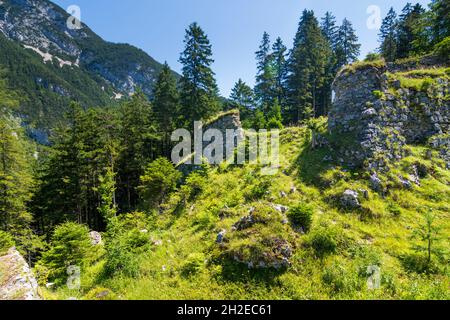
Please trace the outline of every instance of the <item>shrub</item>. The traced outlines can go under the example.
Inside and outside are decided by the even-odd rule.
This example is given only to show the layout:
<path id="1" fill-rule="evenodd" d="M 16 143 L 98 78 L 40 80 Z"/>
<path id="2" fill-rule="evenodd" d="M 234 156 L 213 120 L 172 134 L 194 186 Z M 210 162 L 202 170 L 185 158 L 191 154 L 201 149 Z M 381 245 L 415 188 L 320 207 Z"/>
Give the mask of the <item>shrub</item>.
<path id="1" fill-rule="evenodd" d="M 267 123 L 267 129 L 283 129 L 283 125 L 281 121 L 275 118 L 270 118 Z"/>
<path id="2" fill-rule="evenodd" d="M 308 232 L 311 229 L 312 221 L 314 213 L 314 208 L 311 206 L 307 204 L 302 203 L 290 209 L 288 215 L 291 221 L 295 226 L 300 227 L 302 228 L 304 232 Z"/>
<path id="3" fill-rule="evenodd" d="M 359 284 L 353 272 L 349 272 L 345 267 L 337 263 L 333 263 L 332 265 L 326 268 L 322 276 L 322 280 L 327 286 L 331 287 L 334 292 L 343 292 L 350 293 L 358 289 Z"/>
<path id="4" fill-rule="evenodd" d="M 311 246 L 319 257 L 323 257 L 329 254 L 335 253 L 337 247 L 337 243 L 334 235 L 331 231 L 324 228 L 322 228 L 312 233 L 310 240 L 310 244 Z"/>
<path id="5" fill-rule="evenodd" d="M 89 291 L 85 297 L 84 296 L 84 300 L 117 300 L 117 298 L 116 294 L 109 289 L 108 289 L 100 287 L 99 288 L 95 288 Z"/>
<path id="6" fill-rule="evenodd" d="M 1 256 L 7 253 L 9 249 L 13 247 L 14 246 L 14 242 L 12 237 L 10 234 L 0 230 L 0 256 Z"/>
<path id="7" fill-rule="evenodd" d="M 92 245 L 89 236 L 89 231 L 86 226 L 78 224 L 72 222 L 68 222 L 58 226 L 53 233 L 49 250 L 44 253 L 38 265 L 41 265 L 41 269 L 48 269 L 48 279 L 54 282 L 58 285 L 64 283 L 68 278 L 67 269 L 70 266 L 76 266 L 82 269 L 96 258 L 97 248 Z"/>
<path id="8" fill-rule="evenodd" d="M 369 53 L 368 53 L 364 61 L 369 62 L 380 60 L 382 59 L 382 58 L 381 54 L 371 52 Z"/>
<path id="9" fill-rule="evenodd" d="M 161 204 L 169 194 L 175 190 L 178 182 L 181 178 L 181 173 L 175 168 L 171 162 L 165 158 L 159 158 L 148 165 L 143 176 L 141 176 L 141 184 L 138 188 L 141 198 L 146 208 L 150 207 L 151 208 Z"/>
<path id="10" fill-rule="evenodd" d="M 247 188 L 245 192 L 245 196 L 246 200 L 257 200 L 262 198 L 267 195 L 268 192 L 271 185 L 271 182 L 269 178 L 265 176 L 260 176 Z"/>
<path id="11" fill-rule="evenodd" d="M 450 56 L 450 37 L 448 37 L 439 43 L 434 46 L 435 55 L 436 54 L 443 58 L 448 60 Z"/>
<path id="12" fill-rule="evenodd" d="M 106 261 L 104 271 L 107 275 L 111 276 L 117 274 L 123 274 L 132 277 L 137 276 L 139 272 L 139 255 L 147 250 L 150 243 L 150 240 L 147 233 L 142 232 L 136 228 L 130 230 L 125 227 L 124 221 L 116 220 L 111 228 L 106 247 Z"/>
<path id="13" fill-rule="evenodd" d="M 194 275 L 195 274 L 199 273 L 202 269 L 205 263 L 205 256 L 201 253 L 191 253 L 187 258 L 185 262 L 182 267 L 182 274 L 186 276 Z"/>
<path id="14" fill-rule="evenodd" d="M 375 90 L 374 92 L 373 90 L 373 95 L 378 99 L 382 99 L 384 96 L 383 92 L 379 91 L 380 90 Z"/>

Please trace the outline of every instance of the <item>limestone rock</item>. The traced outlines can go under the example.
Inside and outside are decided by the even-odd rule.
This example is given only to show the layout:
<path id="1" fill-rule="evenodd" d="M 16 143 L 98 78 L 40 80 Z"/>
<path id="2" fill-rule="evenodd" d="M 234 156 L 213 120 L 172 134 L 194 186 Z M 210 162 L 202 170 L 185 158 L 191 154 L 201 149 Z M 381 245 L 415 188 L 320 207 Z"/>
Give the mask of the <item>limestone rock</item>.
<path id="1" fill-rule="evenodd" d="M 343 194 L 341 198 L 341 203 L 343 207 L 350 209 L 355 209 L 360 207 L 359 197 L 358 192 L 357 192 L 353 190 L 346 190 Z"/>
<path id="2" fill-rule="evenodd" d="M 91 244 L 95 246 L 103 244 L 102 237 L 100 233 L 96 231 L 92 231 L 89 233 L 90 241 L 91 239 Z"/>
<path id="3" fill-rule="evenodd" d="M 0 300 L 42 300 L 38 293 L 38 285 L 35 276 L 27 263 L 20 253 L 15 248 L 11 248 L 5 256 L 0 257 Z"/>

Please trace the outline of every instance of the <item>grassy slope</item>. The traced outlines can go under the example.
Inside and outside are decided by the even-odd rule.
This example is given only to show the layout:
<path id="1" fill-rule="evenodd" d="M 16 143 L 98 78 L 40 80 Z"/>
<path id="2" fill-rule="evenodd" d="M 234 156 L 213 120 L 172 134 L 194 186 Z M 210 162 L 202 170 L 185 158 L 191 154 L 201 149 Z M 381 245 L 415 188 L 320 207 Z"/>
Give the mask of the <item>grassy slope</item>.
<path id="1" fill-rule="evenodd" d="M 141 275 L 138 279 L 125 278 L 104 279 L 98 278 L 102 267 L 102 262 L 93 267 L 83 276 L 81 293 L 61 289 L 56 292 L 44 291 L 47 298 L 85 297 L 86 293 L 93 288 L 108 288 L 118 299 L 385 299 L 449 299 L 449 274 L 444 260 L 440 265 L 440 273 L 432 275 L 422 275 L 408 270 L 402 259 L 405 254 L 410 254 L 412 245 L 410 238 L 413 231 L 424 220 L 419 210 L 425 206 L 433 208 L 446 239 L 441 243 L 448 248 L 448 236 L 450 232 L 450 172 L 441 168 L 444 164 L 437 159 L 425 160 L 422 156 L 425 151 L 423 147 L 411 147 L 414 154 L 393 166 L 391 177 L 382 177 L 393 184 L 390 194 L 384 198 L 371 191 L 368 200 L 362 199 L 362 209 L 350 212 L 342 211 L 333 198 L 348 188 L 370 190 L 369 185 L 367 173 L 350 171 L 322 161 L 327 150 L 309 150 L 310 134 L 306 128 L 291 128 L 282 131 L 282 167 L 276 176 L 270 177 L 271 183 L 268 194 L 257 200 L 248 197 L 249 191 L 264 178 L 258 178 L 259 167 L 248 165 L 243 167 L 223 166 L 211 170 L 204 190 L 197 198 L 189 202 L 183 211 L 177 215 L 165 213 L 159 217 L 155 227 L 150 231 L 152 240 L 162 240 L 162 245 L 154 245 L 151 250 L 142 256 Z M 246 240 L 239 239 L 231 231 L 231 226 L 247 213 L 258 201 L 268 206 L 272 203 L 293 206 L 301 202 L 309 203 L 316 208 L 311 232 L 305 235 L 297 234 L 292 238 L 292 230 L 279 228 L 273 223 L 274 233 L 289 233 L 295 246 L 291 269 L 285 270 L 249 270 L 245 265 L 223 258 L 223 250 L 214 242 L 220 229 L 227 229 L 230 240 L 227 251 L 241 241 L 255 242 L 259 233 L 270 232 L 271 224 L 265 228 L 255 228 Z M 432 169 L 421 185 L 409 190 L 399 188 L 394 176 L 400 173 L 407 176 L 409 165 L 418 161 Z M 319 258 L 309 243 L 311 239 L 319 230 L 333 234 L 337 244 L 337 252 Z M 380 265 L 382 274 L 382 287 L 378 290 L 368 290 L 366 270 L 368 265 Z M 197 271 L 189 274 L 184 271 L 197 260 Z M 226 217 L 221 220 L 218 214 L 226 210 Z M 296 186 L 297 192 L 290 193 L 291 186 Z M 289 196 L 281 197 L 280 191 L 286 192 Z"/>

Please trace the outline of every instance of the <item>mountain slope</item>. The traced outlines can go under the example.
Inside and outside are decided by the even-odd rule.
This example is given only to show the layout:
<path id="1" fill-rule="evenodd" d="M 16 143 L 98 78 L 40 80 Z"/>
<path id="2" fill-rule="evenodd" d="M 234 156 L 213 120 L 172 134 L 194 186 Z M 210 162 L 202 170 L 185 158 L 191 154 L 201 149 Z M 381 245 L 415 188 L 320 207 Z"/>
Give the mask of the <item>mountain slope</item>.
<path id="1" fill-rule="evenodd" d="M 82 275 L 80 292 L 61 288 L 55 291 L 44 290 L 46 299 L 66 299 L 72 295 L 82 299 L 374 299 L 449 299 L 447 260 L 437 262 L 436 270 L 426 274 L 418 271 L 423 253 L 417 254 L 413 248 L 422 241 L 410 238 L 424 223 L 422 207 L 433 208 L 442 235 L 449 235 L 449 219 L 450 173 L 438 157 L 424 158 L 424 147 L 412 147 L 412 154 L 391 167 L 393 173 L 406 175 L 411 163 L 421 163 L 428 173 L 421 178 L 421 184 L 408 189 L 390 178 L 393 174 L 379 175 L 384 179 L 391 179 L 391 194 L 385 196 L 371 190 L 369 175 L 363 171 L 353 171 L 322 159 L 329 153 L 327 147 L 311 150 L 311 133 L 306 127 L 285 129 L 281 133 L 281 158 L 279 171 L 273 176 L 262 176 L 260 165 L 221 165 L 191 176 L 183 187 L 168 200 L 162 213 L 148 216 L 137 214 L 123 216 L 123 221 L 137 226 L 129 233 L 135 235 L 142 231 L 151 244 L 139 248 L 140 274 L 135 277 L 128 276 L 104 277 L 102 273 L 104 260 L 92 266 Z M 344 208 L 340 198 L 347 189 L 358 190 L 359 208 Z M 312 224 L 307 228 L 300 228 L 302 210 L 312 212 Z M 372 276 L 373 270 L 380 270 L 380 282 Z M 320 132 L 326 133 L 326 126 L 323 121 L 318 125 Z M 287 264 L 272 264 L 286 259 Z M 445 238 L 440 244 L 447 246 Z"/>
<path id="2" fill-rule="evenodd" d="M 66 100 L 76 100 L 85 105 L 104 105 L 133 92 L 138 86 L 149 96 L 152 92 L 153 84 L 162 66 L 143 51 L 127 44 L 115 44 L 104 41 L 84 24 L 78 29 L 67 28 L 68 15 L 63 9 L 47 0 L 5 0 L 0 2 L 0 31 L 5 37 L 1 36 L 0 67 L 15 70 L 8 75 L 11 86 L 20 88 L 29 100 L 22 111 L 29 122 L 39 127 L 51 127 L 63 111 L 61 106 L 66 104 Z M 8 43 L 5 38 L 12 40 L 15 44 Z M 37 96 L 36 91 L 41 92 Z"/>

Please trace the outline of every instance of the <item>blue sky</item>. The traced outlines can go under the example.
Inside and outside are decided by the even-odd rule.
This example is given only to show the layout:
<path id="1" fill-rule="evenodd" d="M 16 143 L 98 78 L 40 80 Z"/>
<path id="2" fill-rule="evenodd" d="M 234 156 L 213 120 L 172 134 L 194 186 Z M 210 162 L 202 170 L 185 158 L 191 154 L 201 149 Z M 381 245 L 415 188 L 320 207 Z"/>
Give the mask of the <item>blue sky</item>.
<path id="1" fill-rule="evenodd" d="M 408 1 L 403 0 L 243 0 L 93 0 L 53 0 L 64 9 L 71 5 L 78 5 L 81 10 L 81 20 L 107 41 L 132 44 L 144 50 L 157 60 L 161 62 L 167 61 L 175 71 L 180 72 L 181 67 L 178 61 L 179 55 L 183 48 L 183 40 L 186 27 L 194 21 L 198 22 L 208 35 L 213 47 L 215 62 L 213 66 L 221 94 L 227 96 L 236 81 L 240 78 L 253 86 L 256 70 L 254 53 L 258 48 L 263 32 L 267 31 L 273 39 L 280 36 L 288 47 L 291 47 L 301 13 L 305 8 L 314 10 L 317 17 L 322 17 L 326 11 L 331 11 L 337 18 L 339 22 L 346 17 L 353 23 L 362 46 L 362 56 L 376 49 L 378 30 L 367 28 L 367 21 L 370 15 L 367 11 L 368 7 L 374 5 L 380 7 L 383 18 L 392 5 L 399 13 Z M 418 0 L 422 5 L 427 6 L 430 0 Z"/>

